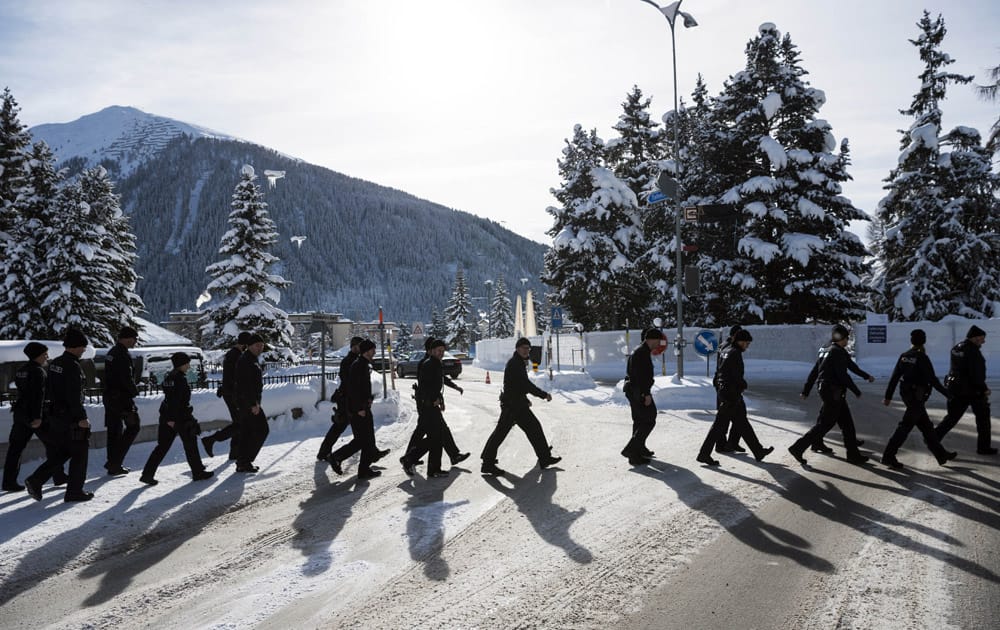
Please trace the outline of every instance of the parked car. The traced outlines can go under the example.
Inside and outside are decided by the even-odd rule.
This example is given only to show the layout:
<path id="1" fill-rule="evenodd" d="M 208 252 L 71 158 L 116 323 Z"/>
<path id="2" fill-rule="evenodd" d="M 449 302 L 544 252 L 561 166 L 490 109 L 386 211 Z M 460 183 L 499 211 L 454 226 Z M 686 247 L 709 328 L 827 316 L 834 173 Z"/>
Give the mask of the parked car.
<path id="1" fill-rule="evenodd" d="M 426 356 L 426 351 L 416 351 L 411 353 L 405 361 L 401 361 L 397 364 L 396 371 L 398 378 L 404 378 L 407 376 L 416 376 L 419 362 Z M 442 359 L 443 369 L 443 373 L 447 376 L 454 379 L 458 378 L 462 371 L 462 362 L 449 352 L 445 352 Z"/>
<path id="2" fill-rule="evenodd" d="M 202 350 L 194 346 L 139 346 L 129 350 L 133 363 L 133 369 L 137 384 L 142 385 L 153 382 L 162 383 L 163 379 L 173 368 L 170 357 L 176 352 L 184 352 L 191 357 L 191 368 L 187 374 L 187 379 L 192 386 L 196 384 L 204 361 Z M 94 364 L 97 380 L 103 379 L 106 355 L 110 348 L 98 348 L 95 353 Z"/>

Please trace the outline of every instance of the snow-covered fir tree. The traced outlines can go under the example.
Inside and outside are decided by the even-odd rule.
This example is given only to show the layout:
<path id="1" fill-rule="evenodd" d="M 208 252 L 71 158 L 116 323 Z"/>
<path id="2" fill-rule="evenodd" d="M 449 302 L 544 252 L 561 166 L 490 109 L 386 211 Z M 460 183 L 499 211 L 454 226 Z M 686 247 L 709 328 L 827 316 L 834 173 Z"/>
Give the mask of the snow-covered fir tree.
<path id="1" fill-rule="evenodd" d="M 412 332 L 410 328 L 407 324 L 400 322 L 398 326 L 399 332 L 395 344 L 394 349 L 401 357 L 412 351 Z"/>
<path id="2" fill-rule="evenodd" d="M 991 67 L 987 71 L 988 77 L 992 82 L 985 85 L 977 85 L 976 90 L 980 97 L 987 101 L 996 102 L 1000 99 L 1000 65 Z M 986 148 L 992 155 L 996 155 L 1000 150 L 1000 115 L 997 119 L 991 126 L 989 136 L 986 143 Z"/>
<path id="3" fill-rule="evenodd" d="M 109 283 L 113 301 L 109 306 L 109 325 L 114 335 L 125 324 L 137 328 L 136 319 L 145 306 L 135 290 L 137 275 L 135 270 L 136 252 L 135 237 L 131 228 L 129 219 L 122 211 L 119 198 L 105 168 L 98 166 L 83 171 L 77 181 L 83 202 L 89 205 L 93 222 L 101 234 L 101 251 L 106 260 L 108 272 L 104 279 Z"/>
<path id="4" fill-rule="evenodd" d="M 877 211 L 881 229 L 875 248 L 881 257 L 878 274 L 873 279 L 882 296 L 876 306 L 895 320 L 936 320 L 951 313 L 980 313 L 993 307 L 970 295 L 979 274 L 959 271 L 959 267 L 980 263 L 995 268 L 995 258 L 979 258 L 992 250 L 988 241 L 984 241 L 977 231 L 996 208 L 996 198 L 984 204 L 985 196 L 992 196 L 996 189 L 989 178 L 981 182 L 984 194 L 968 199 L 970 174 L 982 173 L 977 152 L 971 150 L 971 138 L 979 132 L 960 131 L 951 136 L 959 154 L 960 173 L 951 172 L 956 161 L 942 154 L 942 115 L 940 104 L 945 99 L 948 85 L 969 83 L 973 77 L 950 73 L 944 69 L 955 61 L 940 49 L 947 29 L 941 16 L 933 19 L 926 10 L 917 25 L 920 30 L 918 38 L 910 41 L 917 47 L 925 68 L 920 76 L 920 86 L 909 108 L 900 112 L 913 118 L 911 125 L 903 132 L 898 166 L 891 171 L 886 181 L 887 194 L 880 202 Z"/>
<path id="5" fill-rule="evenodd" d="M 104 249 L 106 230 L 95 218 L 92 208 L 84 199 L 80 186 L 76 183 L 61 188 L 53 204 L 59 223 L 51 233 L 45 235 L 47 248 L 45 265 L 36 284 L 36 290 L 44 317 L 37 332 L 40 338 L 59 339 L 69 327 L 79 330 L 89 337 L 92 344 L 99 347 L 112 345 L 118 330 L 122 324 L 114 307 L 115 295 L 112 283 L 108 279 L 113 271 Z"/>
<path id="6" fill-rule="evenodd" d="M 605 166 L 604 144 L 594 131 L 586 132 L 576 124 L 572 141 L 568 141 L 558 165 L 563 185 L 551 191 L 561 206 L 546 208 L 554 218 L 554 225 L 547 233 L 554 238 L 552 246 L 545 256 L 544 282 L 553 288 L 559 302 L 572 313 L 573 318 L 593 329 L 616 329 L 627 320 L 636 321 L 648 302 L 648 294 L 637 279 L 634 264 L 642 240 L 637 196 Z"/>
<path id="7" fill-rule="evenodd" d="M 472 310 L 471 301 L 465 281 L 463 270 L 457 269 L 453 292 L 445 314 L 448 330 L 446 339 L 449 347 L 460 351 L 467 352 L 471 342 L 471 328 L 469 316 Z"/>
<path id="8" fill-rule="evenodd" d="M 502 274 L 495 281 L 489 318 L 489 326 L 492 337 L 501 339 L 512 337 L 514 333 L 513 308 L 509 290 Z"/>
<path id="9" fill-rule="evenodd" d="M 747 67 L 727 80 L 722 94 L 715 100 L 712 115 L 717 146 L 726 161 L 713 164 L 718 171 L 718 201 L 736 206 L 741 215 L 736 257 L 728 261 L 716 261 L 716 279 L 739 291 L 719 291 L 728 296 L 729 319 L 737 321 L 838 321 L 854 319 L 863 314 L 866 291 L 862 282 L 865 250 L 859 238 L 846 230 L 849 221 L 868 218 L 842 195 L 841 184 L 849 179 L 847 144 L 842 144 L 839 153 L 830 124 L 816 116 L 826 99 L 822 91 L 808 86 L 797 49 L 788 35 L 782 36 L 774 25 L 766 22 L 746 47 Z"/>
<path id="10" fill-rule="evenodd" d="M 282 277 L 268 271 L 279 259 L 269 252 L 278 236 L 259 187 L 254 183 L 257 178 L 252 166 L 246 165 L 242 168 L 240 181 L 233 192 L 229 220 L 230 229 L 222 236 L 219 253 L 225 258 L 208 266 L 205 271 L 213 278 L 205 289 L 213 297 L 206 308 L 205 318 L 209 321 L 203 326 L 203 336 L 212 348 L 224 348 L 232 346 L 240 331 L 251 331 L 261 335 L 267 343 L 277 348 L 290 348 L 293 329 L 286 312 L 277 307 L 280 300 L 280 289 L 291 284 Z"/>
<path id="11" fill-rule="evenodd" d="M 16 204 L 20 195 L 27 192 L 24 188 L 27 184 L 28 173 L 26 166 L 31 150 L 31 136 L 26 126 L 20 122 L 18 114 L 20 109 L 9 88 L 5 88 L 0 99 L 0 245 L 10 240 L 11 234 L 18 210 Z M 0 278 L 5 277 L 9 269 L 6 255 L 0 258 Z"/>
<path id="12" fill-rule="evenodd" d="M 0 338 L 9 339 L 45 338 L 44 333 L 48 331 L 48 314 L 41 310 L 42 281 L 51 276 L 46 272 L 49 239 L 58 237 L 65 220 L 55 214 L 55 205 L 63 175 L 55 169 L 55 157 L 44 142 L 33 144 L 31 156 L 26 165 L 29 173 L 24 193 L 18 198 L 16 220 L 11 230 L 13 238 L 6 246 L 5 262 L 12 272 L 0 276 L 0 292 L 4 298 L 0 302 Z"/>
<path id="13" fill-rule="evenodd" d="M 428 332 L 430 336 L 436 339 L 443 339 L 447 340 L 448 336 L 448 324 L 445 318 L 436 308 L 432 310 L 431 324 Z"/>

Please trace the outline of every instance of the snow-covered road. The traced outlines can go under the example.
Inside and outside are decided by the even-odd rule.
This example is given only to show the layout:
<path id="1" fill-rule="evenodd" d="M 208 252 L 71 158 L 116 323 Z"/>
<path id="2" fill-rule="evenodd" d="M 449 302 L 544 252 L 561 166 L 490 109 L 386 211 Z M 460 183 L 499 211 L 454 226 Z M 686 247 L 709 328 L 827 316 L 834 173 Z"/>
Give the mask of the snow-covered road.
<path id="1" fill-rule="evenodd" d="M 393 449 L 381 478 L 359 483 L 352 462 L 342 478 L 314 460 L 327 421 L 325 413 L 275 421 L 256 476 L 237 475 L 223 453 L 208 461 L 218 477 L 207 484 L 191 484 L 179 445 L 167 456 L 154 489 L 140 485 L 135 474 L 113 479 L 96 476 L 102 459 L 92 451 L 89 488 L 98 494 L 89 504 L 68 505 L 53 491 L 39 504 L 24 495 L 0 494 L 0 625 L 4 628 L 160 627 L 171 628 L 589 628 L 990 627 L 1000 615 L 996 594 L 1000 580 L 1000 461 L 975 454 L 971 415 L 948 439 L 963 455 L 948 468 L 937 467 L 914 435 L 899 456 L 913 468 L 903 473 L 812 455 L 813 470 L 803 470 L 784 449 L 813 419 L 818 401 L 798 402 L 796 383 L 750 383 L 751 415 L 763 443 L 778 447 L 763 464 L 747 456 L 724 457 L 720 470 L 699 466 L 693 459 L 713 416 L 714 393 L 706 386 L 667 394 L 649 444 L 658 454 L 650 467 L 632 470 L 618 454 L 631 427 L 628 409 L 612 388 L 600 386 L 556 392 L 553 402 L 536 401 L 534 408 L 562 462 L 551 470 L 538 470 L 526 439 L 516 428 L 500 450 L 500 464 L 513 474 L 498 480 L 478 474 L 478 454 L 496 420 L 499 385 L 482 383 L 483 371 L 468 367 L 461 380 L 465 396 L 449 395 L 446 416 L 460 447 L 474 454 L 447 479 L 407 478 L 395 462 L 415 423 L 409 398 L 381 404 L 378 443 Z M 874 448 L 882 447 L 902 411 L 876 405 L 885 382 L 862 386 L 867 398 L 853 403 L 862 433 Z M 152 444 L 134 446 L 125 464 L 140 468 Z"/>

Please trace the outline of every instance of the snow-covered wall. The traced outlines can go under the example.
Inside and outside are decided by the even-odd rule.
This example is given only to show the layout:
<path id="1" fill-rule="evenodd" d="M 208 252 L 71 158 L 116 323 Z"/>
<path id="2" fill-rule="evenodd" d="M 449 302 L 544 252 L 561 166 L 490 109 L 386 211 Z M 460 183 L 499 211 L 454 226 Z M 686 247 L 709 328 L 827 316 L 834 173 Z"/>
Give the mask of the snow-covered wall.
<path id="1" fill-rule="evenodd" d="M 909 333 L 916 328 L 924 329 L 928 338 L 926 347 L 938 373 L 942 375 L 947 372 L 949 349 L 964 338 L 971 325 L 975 324 L 987 332 L 987 342 L 982 349 L 987 362 L 988 373 L 994 376 L 1000 367 L 994 365 L 1000 357 L 1000 319 L 986 320 L 969 320 L 959 317 L 950 317 L 938 322 L 887 323 L 886 343 L 868 343 L 868 325 L 860 324 L 853 327 L 855 359 L 865 370 L 881 373 L 891 369 L 898 355 L 910 347 Z M 636 330 L 591 332 L 583 334 L 559 334 L 557 356 L 555 336 L 551 340 L 551 363 L 564 371 L 581 367 L 582 346 L 586 373 L 599 380 L 621 379 L 624 375 L 627 356 L 640 342 L 640 332 Z M 829 342 L 831 325 L 761 325 L 745 327 L 753 334 L 754 341 L 746 357 L 748 369 L 760 362 L 794 362 L 812 364 L 819 348 Z M 478 341 L 476 364 L 484 369 L 501 370 L 513 352 L 514 339 Z M 714 358 L 707 366 L 705 359 L 696 353 L 692 344 L 696 334 L 705 329 L 698 327 L 685 327 L 684 335 L 689 344 L 685 350 L 685 374 L 704 374 L 714 369 Z M 676 372 L 676 359 L 672 345 L 677 329 L 663 329 L 671 345 L 661 357 L 655 359 L 658 368 L 665 364 L 668 375 Z M 547 347 L 549 336 L 531 337 L 533 345 Z M 711 329 L 722 341 L 728 333 L 728 328 Z M 548 353 L 543 351 L 543 366 L 547 365 L 546 358 Z"/>

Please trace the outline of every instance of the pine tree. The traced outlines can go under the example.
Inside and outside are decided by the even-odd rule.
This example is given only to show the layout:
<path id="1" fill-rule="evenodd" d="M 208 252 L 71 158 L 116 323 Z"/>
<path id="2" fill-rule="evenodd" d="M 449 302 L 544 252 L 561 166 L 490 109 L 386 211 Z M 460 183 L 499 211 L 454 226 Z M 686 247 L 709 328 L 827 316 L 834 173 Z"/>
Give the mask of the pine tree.
<path id="1" fill-rule="evenodd" d="M 987 70 L 988 76 L 992 83 L 981 86 L 977 85 L 976 90 L 980 97 L 987 101 L 996 102 L 1000 97 L 1000 65 L 991 67 Z M 986 148 L 992 155 L 996 155 L 1000 150 L 1000 117 L 991 125 L 990 134 L 986 144 Z"/>
<path id="2" fill-rule="evenodd" d="M 135 238 L 128 218 L 122 211 L 119 198 L 105 168 L 99 166 L 83 171 L 78 181 L 83 202 L 89 205 L 93 222 L 101 234 L 101 251 L 107 262 L 108 271 L 104 279 L 109 285 L 113 300 L 109 305 L 108 326 L 114 335 L 125 324 L 136 328 L 136 319 L 145 306 L 135 290 L 137 275 L 135 269 L 136 251 Z"/>
<path id="3" fill-rule="evenodd" d="M 394 349 L 399 356 L 404 356 L 412 351 L 412 333 L 410 328 L 406 324 L 401 322 L 398 326 L 399 332 Z"/>
<path id="4" fill-rule="evenodd" d="M 493 337 L 502 339 L 512 337 L 514 333 L 513 307 L 510 296 L 504 277 L 500 275 L 495 283 L 490 312 L 490 329 Z"/>
<path id="5" fill-rule="evenodd" d="M 568 141 L 558 166 L 564 185 L 551 191 L 562 206 L 546 209 L 556 219 L 548 234 L 553 237 L 553 245 L 546 254 L 543 281 L 552 287 L 560 302 L 579 320 L 591 328 L 616 329 L 620 323 L 645 311 L 647 297 L 636 280 L 634 264 L 641 242 L 641 229 L 636 195 L 604 165 L 604 144 L 594 131 L 584 132 L 580 125 L 575 125 L 573 141 Z"/>
<path id="6" fill-rule="evenodd" d="M 470 334 L 469 315 L 471 311 L 471 300 L 465 283 L 463 269 L 457 269 L 453 292 L 448 306 L 445 312 L 448 333 L 446 338 L 449 347 L 465 352 L 469 349 L 471 339 Z"/>
<path id="7" fill-rule="evenodd" d="M 55 157 L 44 142 L 34 143 L 28 165 L 27 194 L 19 198 L 17 219 L 12 230 L 14 238 L 7 246 L 5 261 L 12 272 L 0 277 L 0 288 L 3 298 L 0 302 L 0 338 L 16 339 L 43 338 L 48 315 L 41 310 L 42 280 L 48 276 L 46 271 L 48 242 L 62 230 L 64 220 L 55 215 L 54 206 L 62 179 L 62 173 L 55 170 Z"/>
<path id="8" fill-rule="evenodd" d="M 112 305 L 115 299 L 112 283 L 107 280 L 111 270 L 108 259 L 102 248 L 104 244 L 104 229 L 95 219 L 91 206 L 84 200 L 82 191 L 78 183 L 62 187 L 54 200 L 54 210 L 59 222 L 58 228 L 46 236 L 46 264 L 36 284 L 36 290 L 44 316 L 35 331 L 39 338 L 60 339 L 69 327 L 79 330 L 89 337 L 93 346 L 109 346 L 113 344 L 118 322 Z"/>
<path id="9" fill-rule="evenodd" d="M 862 284 L 864 248 L 859 240 L 846 231 L 849 221 L 866 219 L 866 215 L 841 195 L 850 159 L 846 143 L 839 152 L 828 122 L 815 118 L 826 96 L 806 83 L 797 48 L 786 34 L 783 38 L 772 23 L 765 23 L 746 47 L 747 67 L 727 81 L 722 94 L 715 101 L 712 116 L 717 148 L 726 162 L 716 162 L 719 202 L 734 204 L 742 215 L 739 226 L 736 258 L 715 262 L 714 277 L 730 285 L 721 292 L 730 298 L 728 320 L 743 321 L 765 320 L 770 322 L 841 321 L 862 315 L 866 291 Z"/>
<path id="10" fill-rule="evenodd" d="M 437 309 L 433 309 L 432 313 L 430 330 L 429 331 L 430 336 L 437 339 L 447 339 L 449 333 L 448 330 L 448 324 L 444 317 L 439 313 Z"/>
<path id="11" fill-rule="evenodd" d="M 290 346 L 293 329 L 285 312 L 276 306 L 280 299 L 280 289 L 291 284 L 280 276 L 269 273 L 269 268 L 280 260 L 269 251 L 278 237 L 259 188 L 255 183 L 256 177 L 253 167 L 245 164 L 232 198 L 229 220 L 230 228 L 222 237 L 219 252 L 225 258 L 208 266 L 205 271 L 213 278 L 205 289 L 214 297 L 207 307 L 205 316 L 208 321 L 203 327 L 203 336 L 213 348 L 231 347 L 240 331 L 252 331 L 262 336 L 268 344 L 281 348 Z"/>
<path id="12" fill-rule="evenodd" d="M 956 265 L 955 250 L 965 247 L 962 200 L 949 198 L 950 192 L 944 184 L 952 177 L 947 163 L 943 163 L 940 144 L 942 114 L 939 105 L 945 99 L 948 83 L 964 84 L 973 78 L 944 71 L 954 60 L 940 49 L 946 30 L 941 15 L 932 21 L 926 10 L 917 25 L 922 34 L 915 40 L 910 40 L 918 49 L 925 66 L 920 78 L 921 85 L 909 108 L 900 112 L 913 118 L 912 125 L 903 134 L 898 165 L 886 178 L 888 194 L 880 201 L 877 212 L 884 233 L 874 246 L 881 256 L 880 274 L 875 278 L 882 296 L 878 306 L 896 320 L 936 320 L 956 310 L 956 295 L 968 295 L 970 287 L 957 285 L 952 272 Z M 967 133 L 965 139 L 956 138 L 967 154 Z M 953 191 L 961 190 L 960 177 L 953 182 Z M 956 243 L 941 239 L 960 238 Z M 976 312 L 982 304 L 969 307 Z M 952 218 L 957 220 L 956 226 L 949 225 Z M 957 300 L 965 305 L 965 297 Z"/>
<path id="13" fill-rule="evenodd" d="M 0 246 L 10 239 L 18 210 L 16 206 L 19 196 L 28 193 L 25 189 L 28 177 L 27 164 L 31 150 L 31 136 L 26 126 L 20 122 L 18 115 L 20 109 L 9 88 L 4 88 L 0 102 Z M 10 269 L 7 263 L 7 257 L 3 256 L 0 262 L 0 277 L 5 277 Z"/>

